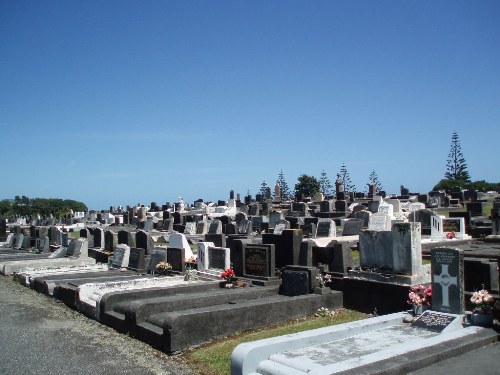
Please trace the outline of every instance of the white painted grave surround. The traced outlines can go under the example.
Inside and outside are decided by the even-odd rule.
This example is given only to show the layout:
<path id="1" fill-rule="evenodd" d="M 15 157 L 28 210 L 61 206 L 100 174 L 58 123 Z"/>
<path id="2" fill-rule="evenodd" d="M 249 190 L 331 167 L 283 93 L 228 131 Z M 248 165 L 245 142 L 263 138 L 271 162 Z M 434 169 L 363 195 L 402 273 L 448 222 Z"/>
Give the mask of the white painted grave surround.
<path id="1" fill-rule="evenodd" d="M 447 218 L 443 216 L 437 215 L 433 215 L 431 218 L 431 239 L 438 240 L 442 240 L 446 239 L 446 235 L 451 232 L 445 231 L 446 223 L 448 221 L 459 221 L 460 231 L 454 231 L 456 239 L 461 240 L 466 239 L 470 239 L 471 237 L 465 233 L 465 218 Z"/>

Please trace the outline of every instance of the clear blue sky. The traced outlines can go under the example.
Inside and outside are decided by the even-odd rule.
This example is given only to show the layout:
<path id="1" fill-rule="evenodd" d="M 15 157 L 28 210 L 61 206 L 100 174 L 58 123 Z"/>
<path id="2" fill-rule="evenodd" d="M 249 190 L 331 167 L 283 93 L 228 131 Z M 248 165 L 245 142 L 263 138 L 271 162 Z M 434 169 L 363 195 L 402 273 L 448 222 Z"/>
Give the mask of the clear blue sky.
<path id="1" fill-rule="evenodd" d="M 375 170 L 386 192 L 397 193 L 401 183 L 414 192 L 427 192 L 443 177 L 453 131 L 457 131 L 472 180 L 500 181 L 499 155 L 500 93 L 500 1 L 273 1 L 87 1 L 24 1 L 4 0 L 0 2 L 0 110 L 2 165 L 0 199 L 23 195 L 31 197 L 78 199 L 93 209 L 103 209 L 111 205 L 174 201 L 181 195 L 186 201 L 227 199 L 230 191 L 255 194 L 264 180 L 273 187 L 281 168 L 290 187 L 302 173 L 319 177 L 324 168 L 332 182 L 344 161 L 358 190 L 364 192 L 370 171 Z"/>

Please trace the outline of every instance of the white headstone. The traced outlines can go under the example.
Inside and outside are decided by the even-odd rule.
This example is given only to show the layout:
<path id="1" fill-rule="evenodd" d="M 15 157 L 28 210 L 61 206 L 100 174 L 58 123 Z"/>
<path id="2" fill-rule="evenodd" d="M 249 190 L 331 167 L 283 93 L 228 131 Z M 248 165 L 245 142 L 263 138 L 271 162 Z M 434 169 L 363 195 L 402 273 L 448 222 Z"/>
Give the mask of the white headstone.
<path id="1" fill-rule="evenodd" d="M 191 248 L 184 234 L 176 233 L 172 233 L 169 238 L 169 248 L 184 249 L 185 251 L 185 259 L 189 259 L 194 256 Z"/>
<path id="2" fill-rule="evenodd" d="M 203 271 L 208 269 L 208 248 L 210 247 L 214 247 L 214 243 L 212 242 L 200 242 L 199 241 L 198 246 L 197 268 L 199 271 Z"/>
<path id="3" fill-rule="evenodd" d="M 378 212 L 379 213 L 372 214 L 369 218 L 368 226 L 368 230 L 377 231 L 390 231 L 391 229 L 391 217 L 388 215 L 384 213 Z"/>

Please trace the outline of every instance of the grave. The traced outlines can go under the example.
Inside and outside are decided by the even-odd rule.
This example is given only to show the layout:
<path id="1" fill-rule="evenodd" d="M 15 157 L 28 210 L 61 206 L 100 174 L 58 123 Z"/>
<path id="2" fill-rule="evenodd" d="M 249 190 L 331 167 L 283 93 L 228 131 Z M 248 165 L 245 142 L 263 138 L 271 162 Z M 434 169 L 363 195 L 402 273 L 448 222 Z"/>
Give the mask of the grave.
<path id="1" fill-rule="evenodd" d="M 334 221 L 330 219 L 322 219 L 318 221 L 316 232 L 316 237 L 335 237 L 336 235 L 336 226 Z"/>
<path id="2" fill-rule="evenodd" d="M 262 234 L 262 244 L 275 244 L 275 255 L 276 267 L 279 268 L 289 265 L 294 265 L 299 264 L 299 258 L 302 240 L 302 230 L 298 229 L 289 229 L 283 231 L 281 235 L 278 235 L 266 233 Z"/>
<path id="3" fill-rule="evenodd" d="M 465 309 L 464 296 L 464 267 L 463 250 L 457 248 L 447 247 L 438 247 L 431 250 L 431 260 L 432 288 L 433 294 L 431 303 L 433 311 L 443 312 L 453 314 L 463 314 Z"/>
<path id="4" fill-rule="evenodd" d="M 156 265 L 161 262 L 166 262 L 167 258 L 167 250 L 163 249 L 154 249 L 150 257 L 147 268 L 147 272 L 150 273 L 156 273 Z"/>
<path id="5" fill-rule="evenodd" d="M 369 219 L 368 228 L 369 231 L 389 231 L 391 230 L 392 222 L 391 217 L 387 214 L 382 212 L 378 212 L 376 213 L 371 215 Z"/>
<path id="6" fill-rule="evenodd" d="M 110 262 L 110 266 L 113 268 L 124 268 L 128 267 L 129 260 L 130 254 L 130 247 L 124 244 L 120 244 L 114 247 L 113 255 Z"/>

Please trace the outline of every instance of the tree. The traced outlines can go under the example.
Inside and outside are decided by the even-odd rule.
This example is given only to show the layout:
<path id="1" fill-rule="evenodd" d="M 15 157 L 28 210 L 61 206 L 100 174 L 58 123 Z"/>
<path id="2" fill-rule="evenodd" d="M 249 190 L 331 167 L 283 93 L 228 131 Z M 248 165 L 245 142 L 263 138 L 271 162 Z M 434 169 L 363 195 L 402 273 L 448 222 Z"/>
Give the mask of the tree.
<path id="1" fill-rule="evenodd" d="M 373 169 L 369 176 L 369 185 L 375 185 L 376 189 L 376 192 L 383 190 L 382 184 L 381 183 L 379 179 L 377 174 L 376 173 Z"/>
<path id="2" fill-rule="evenodd" d="M 267 193 L 267 189 L 269 188 L 266 182 L 267 181 L 263 181 L 261 184 L 261 189 L 260 187 L 259 193 L 263 196 L 261 197 L 265 198 Z"/>
<path id="3" fill-rule="evenodd" d="M 467 170 L 467 165 L 461 149 L 460 141 L 457 133 L 453 132 L 451 144 L 446 167 L 447 169 L 445 176 L 446 179 L 462 181 L 470 181 L 470 176 Z"/>
<path id="4" fill-rule="evenodd" d="M 320 186 L 320 190 L 325 196 L 327 195 L 331 195 L 332 193 L 332 189 L 333 187 L 325 171 L 323 170 L 320 176 L 319 182 Z"/>
<path id="5" fill-rule="evenodd" d="M 284 201 L 288 200 L 292 198 L 292 194 L 284 177 L 283 171 L 281 170 L 280 170 L 277 181 L 276 182 L 279 186 L 280 187 L 281 199 Z"/>
<path id="6" fill-rule="evenodd" d="M 351 192 L 356 192 L 356 188 L 354 184 L 352 184 L 352 182 L 350 178 L 350 175 L 344 163 L 343 163 L 340 170 L 339 175 L 342 180 L 344 192 L 348 193 Z"/>
<path id="7" fill-rule="evenodd" d="M 311 176 L 304 174 L 298 177 L 298 182 L 295 186 L 296 195 L 300 194 L 307 197 L 311 197 L 315 194 L 320 191 L 320 184 L 318 180 L 313 176 Z"/>

